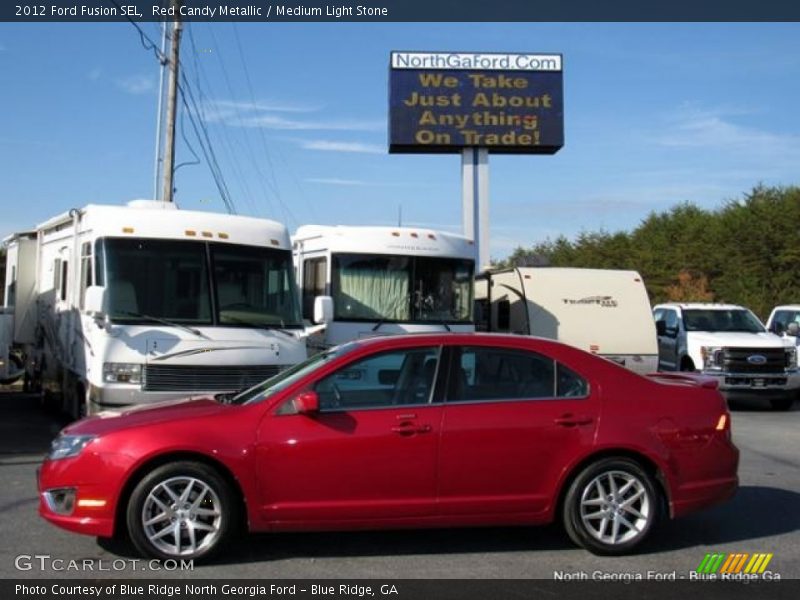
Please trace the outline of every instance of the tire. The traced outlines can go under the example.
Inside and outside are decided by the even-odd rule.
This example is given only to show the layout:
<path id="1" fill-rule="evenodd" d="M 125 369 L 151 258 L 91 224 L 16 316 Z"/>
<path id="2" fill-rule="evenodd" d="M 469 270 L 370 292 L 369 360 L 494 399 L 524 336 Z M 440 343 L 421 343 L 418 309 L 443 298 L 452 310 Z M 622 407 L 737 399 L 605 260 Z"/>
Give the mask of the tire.
<path id="1" fill-rule="evenodd" d="M 694 363 L 692 359 L 688 357 L 684 357 L 681 361 L 680 366 L 680 372 L 695 372 L 696 370 Z"/>
<path id="2" fill-rule="evenodd" d="M 16 375 L 7 379 L 0 379 L 0 385 L 10 385 L 16 383 L 19 379 L 23 377 L 27 377 L 27 373 L 19 372 L 20 370 L 24 368 L 24 364 L 21 358 L 15 354 L 9 354 L 8 359 L 13 365 L 17 371 Z"/>
<path id="3" fill-rule="evenodd" d="M 651 477 L 635 461 L 625 458 L 606 458 L 593 463 L 580 472 L 570 485 L 564 499 L 562 510 L 564 525 L 567 533 L 573 542 L 595 554 L 602 555 L 619 555 L 628 553 L 645 540 L 658 519 L 661 500 Z M 616 487 L 618 495 L 616 499 L 608 499 L 613 495 L 612 486 Z"/>
<path id="4" fill-rule="evenodd" d="M 238 505 L 231 487 L 215 469 L 202 463 L 183 461 L 163 465 L 148 473 L 135 487 L 127 504 L 126 522 L 129 535 L 136 549 L 144 555 L 161 559 L 193 559 L 208 558 L 219 550 L 230 538 L 238 521 Z M 185 492 L 189 494 L 183 505 L 175 504 Z"/>
<path id="5" fill-rule="evenodd" d="M 781 398 L 774 398 L 770 399 L 770 404 L 773 410 L 778 411 L 786 411 L 790 410 L 794 403 L 795 398 L 789 397 L 783 397 Z"/>

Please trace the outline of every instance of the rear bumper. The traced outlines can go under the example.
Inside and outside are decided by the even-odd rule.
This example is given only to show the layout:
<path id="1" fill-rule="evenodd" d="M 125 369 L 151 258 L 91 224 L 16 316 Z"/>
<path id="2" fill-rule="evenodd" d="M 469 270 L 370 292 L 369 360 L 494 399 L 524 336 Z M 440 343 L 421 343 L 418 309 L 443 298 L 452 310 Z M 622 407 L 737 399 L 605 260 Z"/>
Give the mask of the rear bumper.
<path id="1" fill-rule="evenodd" d="M 738 489 L 738 476 L 686 485 L 681 487 L 672 502 L 672 515 L 675 519 L 695 511 L 721 503 L 731 498 Z"/>

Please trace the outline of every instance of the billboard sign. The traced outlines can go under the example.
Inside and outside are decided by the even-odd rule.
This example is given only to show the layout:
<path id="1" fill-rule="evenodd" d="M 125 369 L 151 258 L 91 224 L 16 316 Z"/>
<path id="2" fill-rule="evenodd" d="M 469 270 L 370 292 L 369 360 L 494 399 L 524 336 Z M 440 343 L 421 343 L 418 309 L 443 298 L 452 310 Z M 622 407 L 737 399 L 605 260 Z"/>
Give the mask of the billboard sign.
<path id="1" fill-rule="evenodd" d="M 554 154 L 563 146 L 563 101 L 562 56 L 557 54 L 457 53 L 392 52 L 390 67 L 389 151 L 393 153 L 459 153 L 466 147 L 482 147 L 494 153 Z"/>

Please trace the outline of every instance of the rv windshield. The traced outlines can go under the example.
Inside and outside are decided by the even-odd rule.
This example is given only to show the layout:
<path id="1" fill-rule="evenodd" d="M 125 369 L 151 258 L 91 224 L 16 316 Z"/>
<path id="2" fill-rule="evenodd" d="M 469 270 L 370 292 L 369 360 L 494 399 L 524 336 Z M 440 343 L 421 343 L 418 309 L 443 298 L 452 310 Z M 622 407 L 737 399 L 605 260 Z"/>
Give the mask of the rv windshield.
<path id="1" fill-rule="evenodd" d="M 221 325 L 233 327 L 302 327 L 289 251 L 229 244 L 153 239 L 106 238 L 97 241 L 97 284 L 107 286 L 109 303 L 107 310 L 111 319 L 117 322 L 142 323 L 160 319 L 182 324 L 205 325 Z"/>
<path id="2" fill-rule="evenodd" d="M 332 292 L 334 303 L 334 319 L 346 321 L 469 323 L 472 319 L 472 282 L 474 263 L 467 259 L 442 258 L 365 254 L 334 254 L 332 264 Z"/>

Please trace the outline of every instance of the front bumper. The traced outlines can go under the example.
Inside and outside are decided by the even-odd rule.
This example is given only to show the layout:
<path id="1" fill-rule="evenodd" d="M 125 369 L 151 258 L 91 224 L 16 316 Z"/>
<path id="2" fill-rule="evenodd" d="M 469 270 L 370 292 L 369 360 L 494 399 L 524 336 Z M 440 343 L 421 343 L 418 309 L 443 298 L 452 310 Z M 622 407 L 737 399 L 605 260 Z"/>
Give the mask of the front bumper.
<path id="1" fill-rule="evenodd" d="M 45 460 L 37 473 L 37 485 L 39 493 L 39 512 L 40 516 L 58 527 L 78 533 L 102 537 L 112 537 L 115 529 L 115 514 L 120 491 L 124 482 L 124 473 L 127 473 L 133 462 L 129 457 L 120 454 L 108 455 L 89 452 L 76 457 L 56 460 Z M 53 505 L 52 500 L 48 498 L 48 492 L 72 487 L 75 491 L 75 497 L 71 511 L 67 514 L 59 514 Z"/>
<path id="2" fill-rule="evenodd" d="M 734 373 L 714 371 L 702 371 L 702 375 L 715 379 L 718 383 L 718 390 L 727 397 L 752 396 L 768 396 L 772 397 L 787 396 L 795 397 L 800 391 L 800 371 L 793 370 L 780 373 Z"/>

